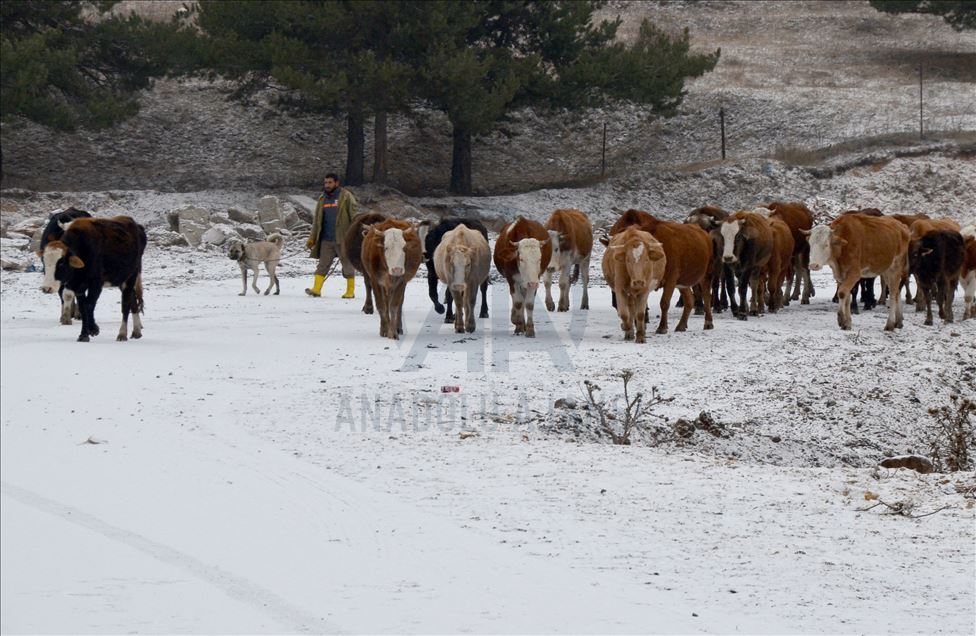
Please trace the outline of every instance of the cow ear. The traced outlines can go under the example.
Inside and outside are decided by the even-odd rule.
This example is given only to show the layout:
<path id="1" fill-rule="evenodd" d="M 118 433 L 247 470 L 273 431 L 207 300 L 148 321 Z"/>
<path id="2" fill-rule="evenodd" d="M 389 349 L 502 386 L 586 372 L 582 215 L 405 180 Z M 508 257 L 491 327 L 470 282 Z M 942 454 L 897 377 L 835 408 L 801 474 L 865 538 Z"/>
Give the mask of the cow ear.
<path id="1" fill-rule="evenodd" d="M 665 257 L 663 250 L 648 250 L 649 257 L 652 262 L 660 260 Z"/>
<path id="2" fill-rule="evenodd" d="M 833 245 L 839 246 L 843 246 L 847 245 L 848 241 L 844 239 L 839 237 L 834 237 L 831 241 Z"/>
<path id="3" fill-rule="evenodd" d="M 808 237 L 811 236 L 812 232 L 812 230 L 808 230 L 802 229 L 800 231 L 803 235 Z"/>
<path id="4" fill-rule="evenodd" d="M 78 256 L 73 255 L 68 258 L 68 263 L 72 268 L 79 269 L 84 268 L 84 262 Z"/>

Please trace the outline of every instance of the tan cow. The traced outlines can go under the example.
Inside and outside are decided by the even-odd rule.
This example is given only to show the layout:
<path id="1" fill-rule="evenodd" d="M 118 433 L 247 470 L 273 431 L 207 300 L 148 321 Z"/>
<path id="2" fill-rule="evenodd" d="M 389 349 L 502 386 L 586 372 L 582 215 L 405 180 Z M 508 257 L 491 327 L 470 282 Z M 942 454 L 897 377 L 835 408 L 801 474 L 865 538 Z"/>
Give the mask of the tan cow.
<path id="1" fill-rule="evenodd" d="M 543 224 L 520 217 L 515 221 L 504 226 L 496 240 L 493 257 L 496 268 L 507 280 L 512 298 L 511 321 L 515 327 L 515 335 L 535 336 L 533 316 L 535 298 L 541 274 L 548 266 L 552 255 L 552 248 L 548 233 Z"/>
<path id="2" fill-rule="evenodd" d="M 649 292 L 657 288 L 665 274 L 666 258 L 663 246 L 650 234 L 631 225 L 611 238 L 602 260 L 602 267 L 605 279 L 616 295 L 618 312 L 625 340 L 634 339 L 636 329 L 636 343 L 645 343 L 645 314 Z"/>
<path id="3" fill-rule="evenodd" d="M 487 240 L 479 231 L 461 224 L 443 235 L 433 254 L 434 268 L 440 281 L 446 285 L 455 302 L 454 326 L 456 333 L 475 332 L 474 306 L 478 290 L 488 278 L 490 270 L 491 254 Z"/>
<path id="4" fill-rule="evenodd" d="M 860 214 L 841 215 L 828 225 L 818 225 L 807 233 L 811 245 L 810 270 L 817 271 L 826 265 L 831 267 L 835 280 L 838 284 L 838 323 L 842 330 L 851 330 L 852 324 L 849 294 L 860 279 L 867 276 L 882 276 L 889 289 L 898 290 L 903 279 L 907 276 L 908 262 L 909 231 L 903 224 L 889 217 L 877 217 Z M 889 315 L 885 327 L 887 331 L 902 327 L 903 320 L 900 294 L 892 293 L 889 300 Z"/>
<path id="5" fill-rule="evenodd" d="M 574 267 L 581 278 L 583 290 L 580 310 L 588 310 L 588 293 L 589 269 L 593 239 L 592 225 L 585 214 L 576 209 L 557 209 L 550 217 L 545 226 L 549 234 L 552 247 L 552 256 L 549 266 L 545 271 L 546 308 L 551 312 L 556 309 L 551 293 L 552 275 L 558 269 L 560 294 L 558 309 L 561 312 L 569 310 L 569 297 L 570 287 L 577 277 L 575 273 L 571 273 Z"/>
<path id="6" fill-rule="evenodd" d="M 976 318 L 976 305 L 974 305 L 974 297 L 976 297 L 976 223 L 962 228 L 961 233 L 965 241 L 965 247 L 966 253 L 961 274 L 960 282 L 964 292 L 964 312 L 963 319 Z"/>
<path id="7" fill-rule="evenodd" d="M 402 332 L 402 307 L 406 283 L 416 274 L 422 260 L 423 252 L 416 228 L 409 222 L 397 219 L 388 219 L 363 229 L 364 238 L 361 249 L 361 255 L 364 273 L 368 275 L 375 299 L 376 308 L 380 315 L 380 336 L 397 339 Z"/>
<path id="8" fill-rule="evenodd" d="M 791 300 L 800 300 L 800 304 L 809 304 L 809 298 L 815 294 L 808 267 L 809 259 L 809 244 L 802 230 L 810 230 L 813 225 L 813 213 L 801 202 L 789 202 L 773 201 L 765 206 L 772 211 L 770 218 L 780 217 L 790 228 L 794 247 L 792 267 L 793 274 L 787 282 L 787 288 L 784 299 L 784 305 L 788 305 Z M 801 281 L 803 288 L 801 299 Z"/>

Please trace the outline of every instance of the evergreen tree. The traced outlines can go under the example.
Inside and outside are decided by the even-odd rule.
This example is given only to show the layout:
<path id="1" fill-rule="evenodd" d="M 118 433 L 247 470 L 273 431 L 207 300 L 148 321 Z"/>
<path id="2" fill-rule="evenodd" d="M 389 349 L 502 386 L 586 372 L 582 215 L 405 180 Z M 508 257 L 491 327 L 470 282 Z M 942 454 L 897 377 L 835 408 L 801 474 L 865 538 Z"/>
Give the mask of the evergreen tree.
<path id="1" fill-rule="evenodd" d="M 185 60 L 178 53 L 182 40 L 176 23 L 159 24 L 132 17 L 111 17 L 103 19 L 85 19 L 81 13 L 85 3 L 53 0 L 16 0 L 0 3 L 0 114 L 5 121 L 17 115 L 55 129 L 72 130 L 79 126 L 96 128 L 109 126 L 138 111 L 137 91 L 148 87 L 152 81 Z M 108 11 L 115 2 L 98 2 L 93 5 L 102 12 Z"/>

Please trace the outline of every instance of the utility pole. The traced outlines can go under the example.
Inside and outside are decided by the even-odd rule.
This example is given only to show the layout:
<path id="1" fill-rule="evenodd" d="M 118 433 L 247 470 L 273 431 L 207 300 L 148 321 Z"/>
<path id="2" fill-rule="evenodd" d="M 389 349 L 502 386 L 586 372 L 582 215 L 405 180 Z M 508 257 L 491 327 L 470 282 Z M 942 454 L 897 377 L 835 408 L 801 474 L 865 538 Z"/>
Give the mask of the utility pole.
<path id="1" fill-rule="evenodd" d="M 602 146 L 601 169 L 601 177 L 605 177 L 606 167 L 606 151 L 607 129 L 607 124 L 608 123 L 604 122 L 603 129 Z"/>
<path id="2" fill-rule="evenodd" d="M 919 66 L 919 129 L 920 141 L 924 138 L 923 109 L 924 100 L 923 91 L 923 65 L 920 61 Z"/>

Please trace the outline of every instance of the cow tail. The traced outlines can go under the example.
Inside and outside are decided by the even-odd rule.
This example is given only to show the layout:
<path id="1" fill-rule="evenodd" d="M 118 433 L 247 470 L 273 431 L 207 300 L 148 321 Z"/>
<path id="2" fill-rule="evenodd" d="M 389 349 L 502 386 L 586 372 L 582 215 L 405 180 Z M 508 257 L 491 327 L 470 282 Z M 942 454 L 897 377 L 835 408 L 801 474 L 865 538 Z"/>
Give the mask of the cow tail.
<path id="1" fill-rule="evenodd" d="M 580 266 L 578 262 L 574 266 L 573 272 L 571 278 L 571 284 L 577 283 L 580 275 Z"/>

